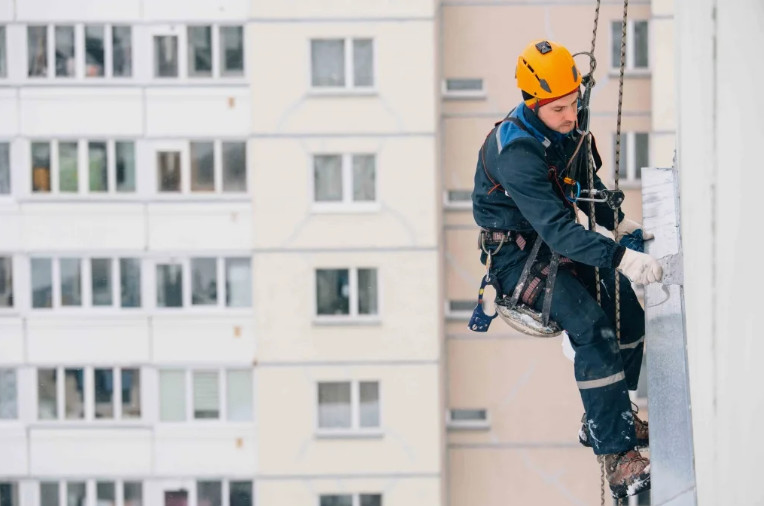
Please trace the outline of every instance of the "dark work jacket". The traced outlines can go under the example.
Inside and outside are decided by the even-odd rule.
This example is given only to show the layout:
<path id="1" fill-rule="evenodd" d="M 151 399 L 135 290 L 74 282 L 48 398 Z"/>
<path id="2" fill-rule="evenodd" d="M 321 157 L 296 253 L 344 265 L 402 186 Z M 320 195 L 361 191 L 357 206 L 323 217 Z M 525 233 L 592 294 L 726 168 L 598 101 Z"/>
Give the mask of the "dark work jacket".
<path id="1" fill-rule="evenodd" d="M 615 267 L 614 258 L 620 260 L 624 248 L 612 240 L 594 231 L 589 231 L 575 221 L 574 207 L 562 197 L 561 185 L 567 163 L 577 144 L 577 134 L 564 135 L 547 128 L 536 115 L 522 103 L 509 115 L 523 122 L 524 129 L 506 119 L 489 133 L 478 155 L 472 198 L 474 219 L 479 226 L 485 229 L 522 232 L 531 239 L 538 233 L 546 245 L 539 254 L 549 256 L 549 248 L 574 261 L 592 266 L 607 268 Z M 494 258 L 497 268 L 521 268 L 531 247 L 522 251 L 514 244 L 508 244 Z M 605 203 L 595 203 L 596 222 L 611 231 L 614 227 L 614 213 Z M 600 189 L 607 188 L 595 174 L 595 186 Z M 588 214 L 588 203 L 580 202 L 579 207 Z M 558 182 L 550 174 L 550 168 L 556 169 Z M 584 179 L 581 187 L 589 187 Z M 502 188 L 496 188 L 494 182 L 500 184 Z M 619 221 L 623 219 L 623 214 L 619 212 Z"/>

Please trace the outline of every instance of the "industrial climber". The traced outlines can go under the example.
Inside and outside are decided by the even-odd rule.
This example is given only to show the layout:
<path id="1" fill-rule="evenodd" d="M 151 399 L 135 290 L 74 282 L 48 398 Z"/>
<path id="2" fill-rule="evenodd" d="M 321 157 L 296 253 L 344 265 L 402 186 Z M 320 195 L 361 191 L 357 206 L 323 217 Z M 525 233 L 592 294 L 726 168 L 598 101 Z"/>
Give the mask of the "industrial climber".
<path id="1" fill-rule="evenodd" d="M 581 148 L 584 135 L 578 128 L 581 77 L 570 51 L 555 42 L 543 40 L 531 42 L 518 57 L 515 78 L 524 100 L 490 131 L 479 152 L 472 196 L 474 217 L 480 228 L 481 258 L 497 291 L 497 305 L 505 304 L 511 294 L 517 302 L 545 315 L 567 334 L 575 351 L 574 370 L 585 413 L 579 439 L 583 445 L 591 447 L 604 468 L 613 497 L 626 497 L 650 488 L 650 463 L 638 450 L 648 444 L 648 426 L 634 414 L 628 392 L 637 388 L 643 349 L 644 313 L 629 281 L 644 285 L 662 280 L 661 264 L 638 247 L 630 249 L 619 243 L 623 237 L 649 239 L 652 235 L 642 232 L 640 224 L 628 219 L 618 210 L 618 229 L 612 199 L 584 199 L 570 171 L 572 159 L 586 152 L 597 169 L 602 164 L 593 141 L 590 152 Z M 578 224 L 576 207 L 588 213 L 592 204 L 598 225 L 616 231 L 615 240 Z M 615 332 L 615 276 L 620 276 L 620 342 Z M 593 193 L 612 196 L 595 173 Z M 602 306 L 597 303 L 595 267 L 599 268 Z M 544 309 L 544 299 L 551 301 Z"/>

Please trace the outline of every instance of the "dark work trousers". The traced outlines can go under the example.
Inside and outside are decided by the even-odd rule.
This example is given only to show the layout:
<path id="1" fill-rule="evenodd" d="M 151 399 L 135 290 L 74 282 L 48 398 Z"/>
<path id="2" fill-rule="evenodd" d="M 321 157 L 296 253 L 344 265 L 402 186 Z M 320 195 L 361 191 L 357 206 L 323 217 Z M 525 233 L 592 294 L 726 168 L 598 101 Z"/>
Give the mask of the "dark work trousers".
<path id="1" fill-rule="evenodd" d="M 627 278 L 620 273 L 620 308 L 621 336 L 619 345 L 615 331 L 615 269 L 600 269 L 600 280 L 602 308 L 597 302 L 594 267 L 575 263 L 575 275 L 570 268 L 560 267 L 554 286 L 550 315 L 568 334 L 575 353 L 574 368 L 575 378 L 581 395 L 595 455 L 616 453 L 634 449 L 636 438 L 628 391 L 637 389 L 643 352 L 644 332 L 644 312 Z M 496 273 L 504 293 L 510 296 L 519 277 L 519 267 L 508 269 L 498 269 Z M 535 309 L 542 311 L 543 294 L 535 301 Z"/>

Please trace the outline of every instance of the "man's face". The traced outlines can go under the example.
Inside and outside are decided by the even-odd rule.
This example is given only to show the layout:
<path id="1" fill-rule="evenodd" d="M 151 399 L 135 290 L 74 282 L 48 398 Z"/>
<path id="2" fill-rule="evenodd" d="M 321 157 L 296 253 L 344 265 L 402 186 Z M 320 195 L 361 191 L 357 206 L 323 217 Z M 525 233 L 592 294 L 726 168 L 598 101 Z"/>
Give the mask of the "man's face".
<path id="1" fill-rule="evenodd" d="M 562 134 L 566 134 L 570 132 L 576 127 L 577 115 L 578 91 L 572 93 L 540 107 L 538 111 L 538 116 L 545 125 L 551 129 Z"/>

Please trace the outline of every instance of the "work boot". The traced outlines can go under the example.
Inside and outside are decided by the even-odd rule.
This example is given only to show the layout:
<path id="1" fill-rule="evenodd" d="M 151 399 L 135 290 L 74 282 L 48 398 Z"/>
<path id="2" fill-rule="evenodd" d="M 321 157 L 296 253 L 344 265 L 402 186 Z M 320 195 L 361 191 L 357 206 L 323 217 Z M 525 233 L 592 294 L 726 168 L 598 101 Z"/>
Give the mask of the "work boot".
<path id="1" fill-rule="evenodd" d="M 612 496 L 617 499 L 637 494 L 650 489 L 650 462 L 636 450 L 631 450 L 624 452 L 597 456 L 597 461 L 604 465 L 606 478 L 609 484 Z"/>
<path id="2" fill-rule="evenodd" d="M 636 440 L 635 448 L 645 448 L 649 447 L 649 426 L 647 421 L 643 421 L 637 416 L 638 408 L 632 403 L 633 408 L 632 412 L 633 416 L 637 441 Z M 587 423 L 586 422 L 586 415 L 585 412 L 581 419 L 582 425 L 578 434 L 579 442 L 586 447 L 591 447 L 591 440 Z"/>

